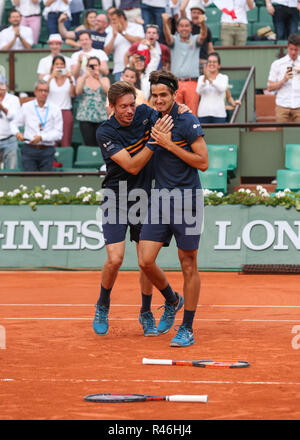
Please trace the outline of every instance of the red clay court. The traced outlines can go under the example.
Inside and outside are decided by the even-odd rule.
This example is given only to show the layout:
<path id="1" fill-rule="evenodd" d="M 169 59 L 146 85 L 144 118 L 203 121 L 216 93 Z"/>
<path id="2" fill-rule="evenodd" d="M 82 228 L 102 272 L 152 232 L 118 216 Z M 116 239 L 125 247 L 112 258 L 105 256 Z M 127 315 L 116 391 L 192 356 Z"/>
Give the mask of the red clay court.
<path id="1" fill-rule="evenodd" d="M 213 272 L 201 273 L 202 289 L 194 327 L 196 344 L 187 348 L 171 348 L 168 343 L 175 334 L 173 329 L 167 334 L 154 338 L 145 338 L 138 320 L 140 297 L 137 272 L 120 272 L 111 298 L 110 329 L 107 336 L 99 337 L 92 332 L 94 304 L 98 297 L 101 273 L 69 271 L 47 272 L 0 272 L 0 324 L 2 332 L 1 367 L 0 379 L 1 385 L 0 418 L 4 420 L 139 420 L 201 420 L 300 419 L 300 391 L 299 368 L 300 346 L 300 306 L 299 275 L 244 275 L 232 272 L 225 273 Z M 209 394 L 209 403 L 152 402 L 109 404 L 84 402 L 83 396 L 93 393 L 117 393 L 164 394 Z M 142 365 L 142 357 L 180 360 L 204 359 L 225 360 L 234 359 L 247 360 L 252 364 L 249 368 L 232 370 L 203 369 L 194 367 Z M 182 291 L 182 277 L 180 272 L 170 272 L 166 275 L 175 290 Z M 155 290 L 152 311 L 157 319 L 163 312 L 157 308 L 163 304 L 161 295 Z M 180 324 L 182 315 L 180 310 L 175 324 Z M 3 342 L 4 329 L 6 338 Z"/>

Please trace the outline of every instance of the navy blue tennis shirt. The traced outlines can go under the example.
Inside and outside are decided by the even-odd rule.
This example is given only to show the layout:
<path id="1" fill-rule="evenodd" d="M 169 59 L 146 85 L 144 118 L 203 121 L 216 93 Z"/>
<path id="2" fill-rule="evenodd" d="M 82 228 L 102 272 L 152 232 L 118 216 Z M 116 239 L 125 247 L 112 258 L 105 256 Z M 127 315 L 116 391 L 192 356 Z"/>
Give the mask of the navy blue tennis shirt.
<path id="1" fill-rule="evenodd" d="M 189 165 L 174 154 L 166 149 L 158 145 L 155 150 L 153 167 L 154 167 L 155 188 L 160 189 L 164 188 L 170 190 L 175 188 L 184 189 L 188 188 L 193 189 L 201 188 L 200 178 L 197 169 Z M 172 130 L 172 142 L 186 150 L 192 152 L 191 145 L 200 136 L 205 136 L 198 119 L 193 114 L 186 112 L 188 113 L 178 114 L 178 105 L 175 103 L 170 113 L 173 119 L 174 126 Z"/>
<path id="2" fill-rule="evenodd" d="M 143 104 L 137 106 L 133 122 L 128 126 L 123 126 L 116 120 L 115 116 L 104 122 L 99 126 L 96 134 L 99 147 L 100 146 L 105 163 L 106 163 L 107 173 L 102 186 L 118 192 L 119 184 L 120 181 L 127 181 L 127 191 L 137 188 L 143 189 L 149 193 L 151 189 L 153 176 L 152 161 L 153 157 L 137 175 L 130 174 L 110 158 L 115 154 L 124 149 L 126 149 L 131 156 L 133 156 L 143 149 L 150 136 L 151 128 L 157 119 L 158 113 L 149 106 Z"/>

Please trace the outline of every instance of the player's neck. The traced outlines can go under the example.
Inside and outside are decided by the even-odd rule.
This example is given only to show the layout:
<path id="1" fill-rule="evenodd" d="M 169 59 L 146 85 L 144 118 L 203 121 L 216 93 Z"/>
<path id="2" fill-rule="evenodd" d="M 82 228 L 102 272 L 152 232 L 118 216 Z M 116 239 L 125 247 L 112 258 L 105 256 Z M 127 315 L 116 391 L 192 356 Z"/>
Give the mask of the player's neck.
<path id="1" fill-rule="evenodd" d="M 174 101 L 166 111 L 161 112 L 162 116 L 164 116 L 171 113 L 172 110 L 174 106 L 175 102 Z"/>

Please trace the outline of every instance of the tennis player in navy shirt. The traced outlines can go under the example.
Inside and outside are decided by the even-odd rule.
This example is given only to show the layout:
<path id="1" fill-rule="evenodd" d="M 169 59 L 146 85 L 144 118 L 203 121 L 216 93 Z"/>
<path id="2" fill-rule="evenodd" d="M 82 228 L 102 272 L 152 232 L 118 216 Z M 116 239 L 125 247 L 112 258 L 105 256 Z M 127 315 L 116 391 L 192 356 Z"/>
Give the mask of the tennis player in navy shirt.
<path id="1" fill-rule="evenodd" d="M 107 259 L 102 269 L 102 276 L 100 296 L 96 305 L 95 317 L 93 323 L 94 332 L 99 335 L 106 335 L 109 327 L 108 318 L 111 292 L 124 256 L 126 230 L 130 228 L 130 238 L 137 243 L 137 253 L 141 226 L 142 212 L 137 218 L 138 222 L 132 221 L 128 213 L 135 201 L 130 201 L 130 196 L 137 190 L 139 195 L 145 195 L 144 211 L 146 216 L 153 176 L 152 158 L 156 145 L 152 144 L 146 145 L 150 135 L 151 127 L 155 126 L 159 132 L 169 132 L 173 126 L 172 119 L 169 115 L 158 119 L 158 113 L 150 107 L 143 105 L 136 107 L 135 101 L 136 95 L 135 88 L 126 82 L 118 81 L 111 86 L 108 92 L 108 99 L 113 115 L 110 119 L 101 124 L 97 131 L 97 138 L 107 169 L 107 174 L 103 182 L 102 221 L 103 231 L 107 253 Z M 145 336 L 158 336 L 158 332 L 153 315 L 151 311 L 152 284 L 141 270 L 140 280 L 142 295 L 142 305 L 139 318 Z M 170 286 L 163 286 L 161 293 L 172 309 L 173 317 L 182 305 L 183 299 L 173 292 Z M 143 206 L 139 206 L 140 211 L 143 211 Z"/>
<path id="2" fill-rule="evenodd" d="M 176 92 L 178 88 L 178 80 L 172 73 L 163 71 L 155 71 L 150 74 L 151 93 L 154 105 L 162 117 L 169 114 L 173 120 L 174 126 L 169 134 L 163 133 L 158 127 L 153 127 L 148 145 L 158 145 L 154 157 L 154 168 L 155 187 L 151 193 L 151 200 L 147 218 L 143 225 L 140 237 L 139 250 L 139 266 L 156 287 L 160 290 L 169 285 L 164 273 L 156 263 L 157 256 L 162 246 L 170 242 L 171 238 L 175 237 L 179 259 L 182 270 L 184 282 L 183 288 L 184 304 L 184 313 L 182 323 L 179 327 L 176 335 L 169 345 L 178 347 L 187 346 L 194 344 L 193 328 L 193 321 L 199 298 L 200 290 L 200 278 L 197 266 L 197 255 L 203 220 L 203 199 L 198 169 L 205 171 L 208 167 L 208 153 L 203 131 L 197 118 L 190 113 L 179 114 L 176 102 Z M 170 321 L 175 321 L 169 311 L 169 306 L 165 303 L 165 311 L 158 325 L 158 333 L 166 333 L 171 328 Z"/>

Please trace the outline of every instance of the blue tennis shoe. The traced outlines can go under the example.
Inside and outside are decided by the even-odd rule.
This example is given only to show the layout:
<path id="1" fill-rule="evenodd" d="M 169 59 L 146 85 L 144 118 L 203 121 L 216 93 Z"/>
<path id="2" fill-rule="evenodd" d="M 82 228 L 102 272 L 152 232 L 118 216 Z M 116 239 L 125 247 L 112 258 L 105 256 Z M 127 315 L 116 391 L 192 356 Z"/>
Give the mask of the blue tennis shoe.
<path id="1" fill-rule="evenodd" d="M 139 317 L 139 321 L 143 328 L 144 336 L 158 336 L 158 332 L 153 314 L 151 314 L 153 313 L 149 311 L 147 312 L 140 313 Z"/>
<path id="2" fill-rule="evenodd" d="M 177 335 L 171 340 L 170 345 L 170 346 L 175 347 L 186 347 L 194 344 L 195 343 L 193 334 L 193 330 L 188 328 L 183 325 L 180 325 L 177 331 Z"/>
<path id="3" fill-rule="evenodd" d="M 108 320 L 108 316 L 109 308 L 101 305 L 96 304 L 96 308 L 95 315 L 93 323 L 93 328 L 96 334 L 101 335 L 106 335 L 108 332 L 109 325 Z"/>
<path id="4" fill-rule="evenodd" d="M 183 298 L 180 294 L 176 293 L 178 297 L 178 302 L 176 305 L 170 304 L 165 303 L 164 306 L 160 306 L 165 308 L 163 315 L 161 317 L 157 328 L 159 333 L 162 334 L 166 333 L 170 330 L 174 323 L 176 314 L 182 307 L 184 303 L 184 299 Z"/>

